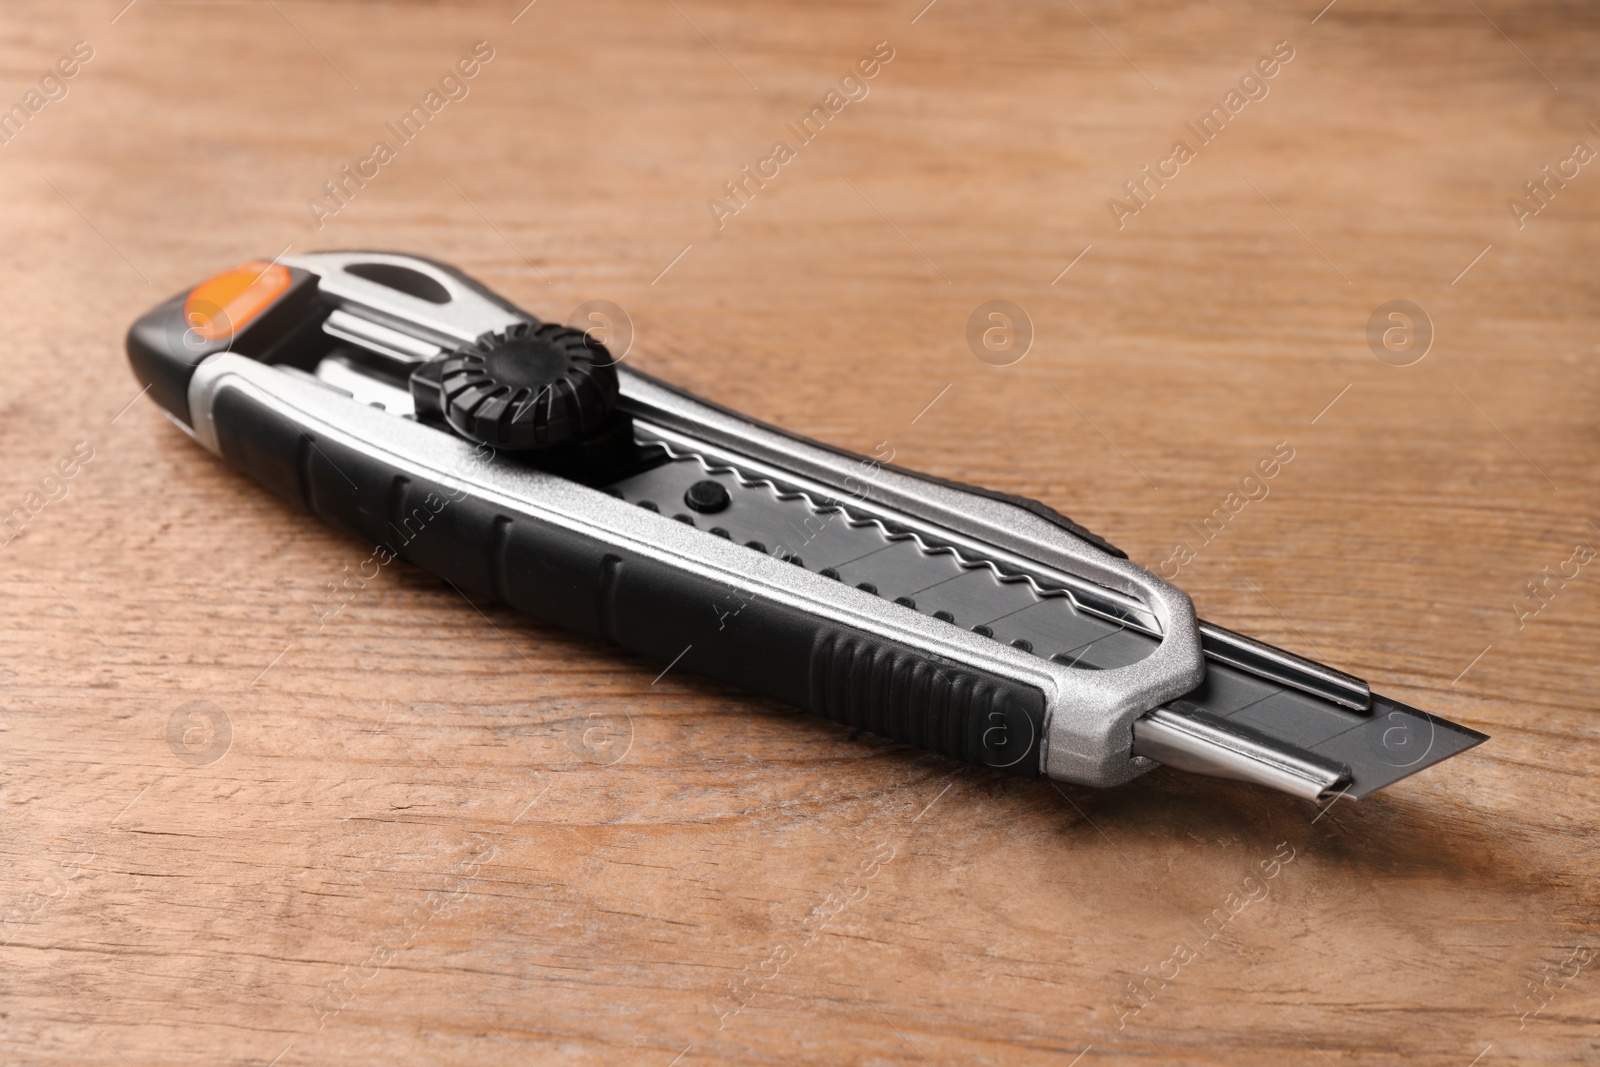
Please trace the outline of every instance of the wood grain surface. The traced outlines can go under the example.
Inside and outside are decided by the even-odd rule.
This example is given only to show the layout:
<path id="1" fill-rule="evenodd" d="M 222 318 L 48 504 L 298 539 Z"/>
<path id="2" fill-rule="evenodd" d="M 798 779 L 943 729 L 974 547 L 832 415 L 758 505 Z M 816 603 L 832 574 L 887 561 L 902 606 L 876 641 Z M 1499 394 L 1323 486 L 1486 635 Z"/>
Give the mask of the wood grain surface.
<path id="1" fill-rule="evenodd" d="M 0 16 L 0 104 L 24 108 L 0 150 L 0 512 L 25 517 L 0 537 L 0 850 L 0 1062 L 22 1064 L 1413 1064 L 1600 1063 L 1599 563 L 1528 589 L 1600 545 L 1596 249 L 1600 167 L 1574 158 L 1600 147 L 1600 19 L 1591 5 L 1553 0 L 1074 2 L 733 3 L 728 0 L 347 3 L 9 0 Z M 395 248 L 454 262 L 545 319 L 609 299 L 632 319 L 631 364 L 767 421 L 933 473 L 1038 497 L 1156 567 L 1190 546 L 1178 579 L 1208 618 L 1365 676 L 1378 689 L 1492 734 L 1486 745 L 1367 800 L 1331 808 L 1163 770 L 1107 793 L 988 774 L 865 737 L 464 598 L 402 563 L 332 606 L 326 589 L 371 554 L 213 461 L 136 394 L 121 339 L 136 314 L 203 277 L 253 256 L 345 247 Z M 989 299 L 1023 307 L 1034 335 L 1024 359 L 997 367 L 968 348 L 968 318 Z M 1281 441 L 1294 460 L 1212 540 L 1194 530 Z M 480 41 L 493 52 L 407 143 L 387 133 Z M 1410 348 L 1370 347 L 1368 319 L 1393 299 L 1421 308 Z M 708 207 L 781 141 L 792 156 L 741 204 Z M 394 139 L 376 175 L 315 211 L 323 186 Z M 844 104 L 809 142 L 788 130 L 833 90 Z M 839 84 L 876 46 L 893 56 L 869 79 Z M 1217 106 L 1228 123 L 1206 144 L 1186 128 Z"/>

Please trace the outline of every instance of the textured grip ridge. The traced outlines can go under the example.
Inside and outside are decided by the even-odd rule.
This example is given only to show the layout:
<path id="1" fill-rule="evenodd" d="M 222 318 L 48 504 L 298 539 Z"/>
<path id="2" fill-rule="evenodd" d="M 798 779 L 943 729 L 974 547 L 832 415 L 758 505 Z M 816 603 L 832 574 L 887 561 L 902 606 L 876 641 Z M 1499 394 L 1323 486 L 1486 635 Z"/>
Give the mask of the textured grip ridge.
<path id="1" fill-rule="evenodd" d="M 965 761 L 1003 768 L 1022 763 L 1035 752 L 1042 727 L 1042 699 L 1033 702 L 1012 687 L 953 665 L 939 663 L 910 650 L 836 630 L 819 631 L 811 659 L 811 710 L 839 723 Z"/>

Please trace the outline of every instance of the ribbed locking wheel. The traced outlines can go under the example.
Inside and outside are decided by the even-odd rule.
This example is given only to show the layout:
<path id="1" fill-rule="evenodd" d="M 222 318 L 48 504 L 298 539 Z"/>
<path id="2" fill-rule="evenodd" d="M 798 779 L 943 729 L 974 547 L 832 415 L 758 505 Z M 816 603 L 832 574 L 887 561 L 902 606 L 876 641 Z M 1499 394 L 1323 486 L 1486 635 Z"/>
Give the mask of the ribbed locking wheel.
<path id="1" fill-rule="evenodd" d="M 471 440 L 510 450 L 540 449 L 582 439 L 599 429 L 614 408 L 619 384 L 609 352 L 584 332 L 555 324 L 518 324 L 503 332 L 489 333 L 445 358 L 440 371 L 440 397 L 446 419 L 455 430 Z"/>

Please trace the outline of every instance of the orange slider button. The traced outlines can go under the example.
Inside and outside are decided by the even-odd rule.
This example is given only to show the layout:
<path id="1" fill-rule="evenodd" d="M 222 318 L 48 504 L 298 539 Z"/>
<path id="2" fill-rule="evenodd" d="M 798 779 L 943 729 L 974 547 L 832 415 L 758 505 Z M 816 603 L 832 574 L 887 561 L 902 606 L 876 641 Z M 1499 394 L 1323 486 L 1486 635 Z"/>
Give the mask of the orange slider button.
<path id="1" fill-rule="evenodd" d="M 185 323 L 199 336 L 207 341 L 223 340 L 245 328 L 291 286 L 291 270 L 281 265 L 260 261 L 250 261 L 232 270 L 218 274 L 196 286 L 186 297 L 183 314 Z"/>

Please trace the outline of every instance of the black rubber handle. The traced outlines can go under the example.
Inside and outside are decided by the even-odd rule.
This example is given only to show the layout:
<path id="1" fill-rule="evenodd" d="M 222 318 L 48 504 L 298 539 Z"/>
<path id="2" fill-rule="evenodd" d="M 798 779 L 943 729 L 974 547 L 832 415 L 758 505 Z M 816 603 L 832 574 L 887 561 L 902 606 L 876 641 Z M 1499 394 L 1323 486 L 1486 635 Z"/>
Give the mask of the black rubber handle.
<path id="1" fill-rule="evenodd" d="M 212 413 L 222 454 L 228 462 L 294 504 L 478 596 L 485 596 L 585 635 L 608 640 L 641 655 L 721 680 L 865 731 L 962 760 L 1032 777 L 1038 775 L 1045 703 L 1038 689 L 816 616 L 763 595 L 761 590 L 724 584 L 602 541 L 402 473 L 378 458 L 314 433 L 240 390 L 223 388 L 215 396 Z"/>

